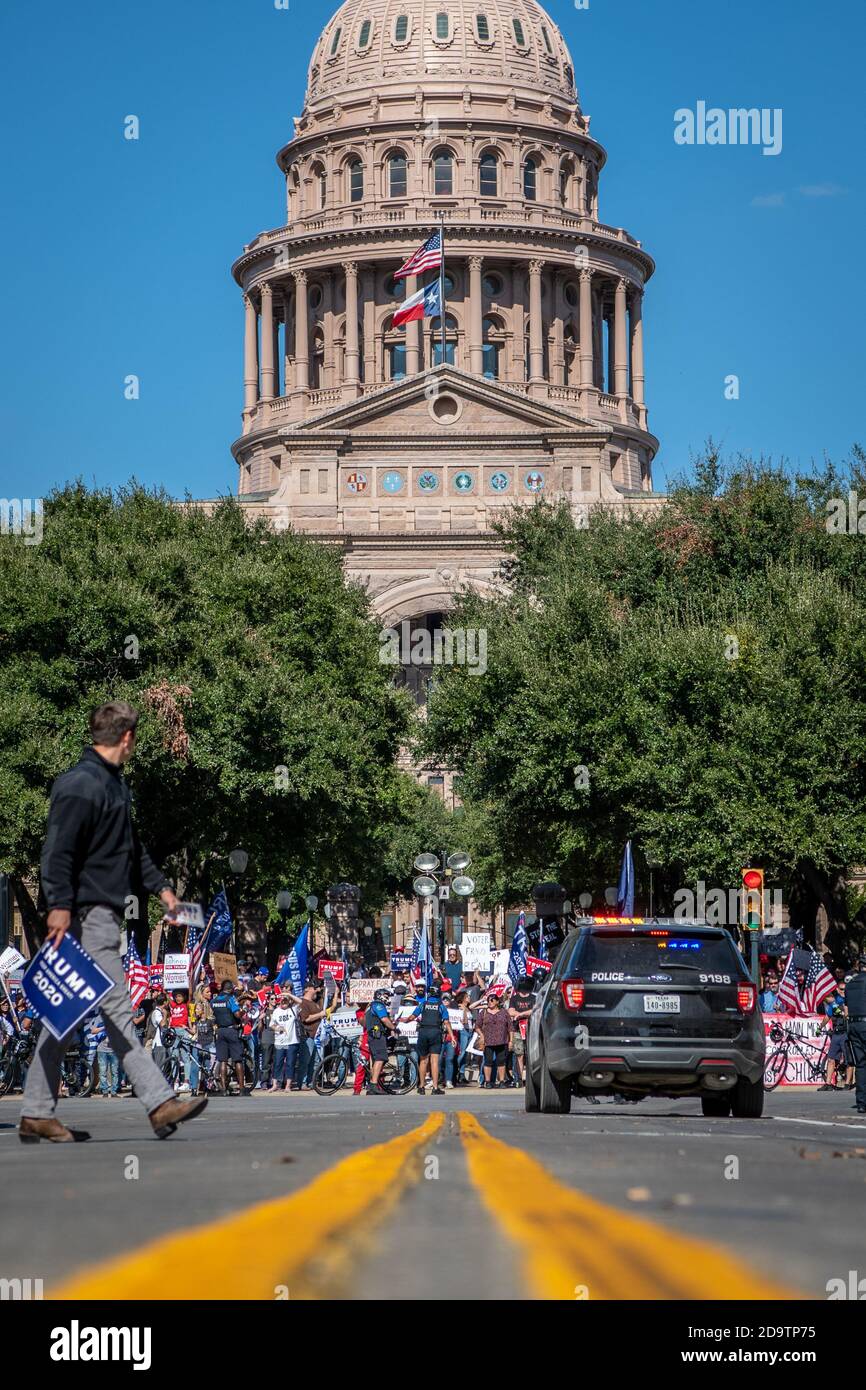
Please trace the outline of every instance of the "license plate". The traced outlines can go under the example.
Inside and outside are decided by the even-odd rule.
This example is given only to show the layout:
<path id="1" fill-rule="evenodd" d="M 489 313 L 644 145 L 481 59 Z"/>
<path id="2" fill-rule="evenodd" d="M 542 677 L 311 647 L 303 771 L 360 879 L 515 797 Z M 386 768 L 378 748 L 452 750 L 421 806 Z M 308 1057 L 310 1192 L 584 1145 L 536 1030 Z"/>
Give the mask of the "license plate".
<path id="1" fill-rule="evenodd" d="M 646 1013 L 676 1014 L 680 1013 L 680 996 L 667 994 L 644 995 L 644 1009 Z"/>

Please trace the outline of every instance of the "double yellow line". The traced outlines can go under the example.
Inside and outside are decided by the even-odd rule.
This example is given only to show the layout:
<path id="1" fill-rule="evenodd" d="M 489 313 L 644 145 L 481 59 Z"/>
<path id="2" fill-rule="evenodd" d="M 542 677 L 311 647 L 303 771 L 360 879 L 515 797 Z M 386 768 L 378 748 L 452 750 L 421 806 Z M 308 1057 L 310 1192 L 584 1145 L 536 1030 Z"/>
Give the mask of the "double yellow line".
<path id="1" fill-rule="evenodd" d="M 178 1232 L 154 1241 L 136 1253 L 115 1259 L 71 1279 L 52 1296 L 61 1299 L 160 1299 L 197 1298 L 211 1288 L 220 1299 L 316 1298 L 347 1262 L 360 1230 L 366 1237 L 421 1172 L 420 1152 L 440 1133 L 445 1116 L 439 1111 L 409 1133 L 350 1155 L 295 1194 L 261 1204 L 206 1227 Z M 713 1245 L 676 1234 L 593 1199 L 553 1178 L 537 1160 L 491 1136 L 472 1114 L 460 1112 L 459 1123 L 470 1179 L 493 1222 L 515 1244 L 521 1258 L 530 1297 L 553 1300 L 646 1299 L 785 1299 L 797 1296 L 758 1276 Z"/>

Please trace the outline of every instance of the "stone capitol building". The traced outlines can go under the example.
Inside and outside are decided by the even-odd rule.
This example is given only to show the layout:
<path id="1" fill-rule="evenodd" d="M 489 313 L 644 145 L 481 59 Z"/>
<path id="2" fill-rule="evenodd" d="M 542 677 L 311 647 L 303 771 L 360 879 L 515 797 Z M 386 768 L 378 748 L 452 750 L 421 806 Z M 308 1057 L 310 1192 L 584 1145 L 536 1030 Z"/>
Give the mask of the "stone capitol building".
<path id="1" fill-rule="evenodd" d="M 643 297 L 655 263 L 633 236 L 600 220 L 600 185 L 606 156 L 579 104 L 572 58 L 559 30 L 536 0 L 346 0 L 324 29 L 312 57 L 303 109 L 276 161 L 285 182 L 286 224 L 257 235 L 232 267 L 244 302 L 244 404 L 240 437 L 234 443 L 241 503 L 252 513 L 342 546 L 347 577 L 364 585 L 384 628 L 408 622 L 435 634 L 460 587 L 489 591 L 496 581 L 502 552 L 491 525 L 500 509 L 566 497 L 577 515 L 600 503 L 620 510 L 653 508 L 652 463 L 658 442 L 648 429 L 644 382 Z M 395 280 L 394 273 L 441 225 L 445 249 L 445 351 L 439 318 L 392 326 L 402 301 L 439 275 Z M 422 779 L 451 799 L 451 774 L 438 768 Z M 405 676 L 423 703 L 427 672 L 408 669 Z"/>

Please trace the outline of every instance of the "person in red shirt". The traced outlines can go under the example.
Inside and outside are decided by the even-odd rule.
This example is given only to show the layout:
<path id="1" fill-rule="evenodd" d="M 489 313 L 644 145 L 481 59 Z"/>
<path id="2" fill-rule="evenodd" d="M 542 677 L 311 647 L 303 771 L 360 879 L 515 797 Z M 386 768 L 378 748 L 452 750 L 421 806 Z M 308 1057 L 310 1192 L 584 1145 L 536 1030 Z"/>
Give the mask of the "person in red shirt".
<path id="1" fill-rule="evenodd" d="M 192 1034 L 190 1026 L 190 1011 L 188 994 L 180 989 L 173 992 L 169 1008 L 169 1023 L 176 1036 L 180 1046 L 180 1058 L 183 1070 L 183 1082 L 180 1089 L 185 1091 L 189 1089 L 191 1061 Z"/>

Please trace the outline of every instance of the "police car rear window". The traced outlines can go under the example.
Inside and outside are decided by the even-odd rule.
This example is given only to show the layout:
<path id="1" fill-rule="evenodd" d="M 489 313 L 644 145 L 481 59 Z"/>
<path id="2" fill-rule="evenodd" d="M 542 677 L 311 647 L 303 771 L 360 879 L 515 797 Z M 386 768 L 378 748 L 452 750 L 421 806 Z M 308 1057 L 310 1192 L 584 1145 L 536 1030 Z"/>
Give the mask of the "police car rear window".
<path id="1" fill-rule="evenodd" d="M 672 972 L 723 975 L 733 980 L 741 976 L 737 953 L 728 937 L 683 933 L 637 933 L 605 930 L 592 932 L 578 944 L 575 961 L 584 980 L 591 981 L 594 975 L 609 975 L 622 976 L 626 979 L 648 979 L 662 971 L 668 975 Z"/>

